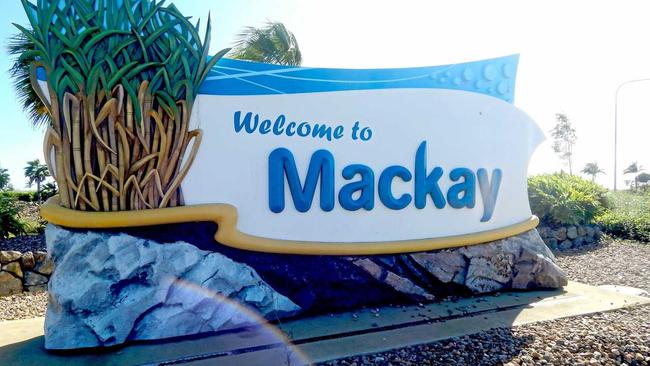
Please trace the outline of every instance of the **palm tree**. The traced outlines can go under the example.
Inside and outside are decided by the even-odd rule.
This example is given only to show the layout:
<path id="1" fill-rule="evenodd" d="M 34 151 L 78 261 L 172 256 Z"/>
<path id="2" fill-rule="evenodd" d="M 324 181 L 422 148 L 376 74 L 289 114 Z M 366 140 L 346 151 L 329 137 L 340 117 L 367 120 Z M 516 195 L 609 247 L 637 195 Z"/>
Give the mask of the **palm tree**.
<path id="1" fill-rule="evenodd" d="M 591 177 L 591 181 L 594 182 L 595 178 L 598 174 L 605 173 L 605 171 L 599 167 L 597 163 L 595 162 L 591 162 L 593 163 L 587 163 L 581 172 L 584 174 L 592 176 Z"/>
<path id="2" fill-rule="evenodd" d="M 30 187 L 35 183 L 37 187 L 36 192 L 36 197 L 37 201 L 40 201 L 41 184 L 45 181 L 46 178 L 50 176 L 47 166 L 45 164 L 41 164 L 39 159 L 27 162 L 28 165 L 24 168 L 25 176 L 28 180 L 28 186 Z"/>
<path id="3" fill-rule="evenodd" d="M 6 169 L 0 168 L 0 190 L 3 190 L 9 186 L 10 178 L 8 171 L 8 169 Z"/>
<path id="4" fill-rule="evenodd" d="M 644 168 L 636 162 L 632 162 L 623 172 L 625 174 L 635 174 L 633 185 L 633 188 L 636 189 L 638 185 L 638 177 L 637 173 L 639 173 L 644 170 Z"/>
<path id="5" fill-rule="evenodd" d="M 269 21 L 261 28 L 247 27 L 240 33 L 231 53 L 230 57 L 237 59 L 286 65 L 297 66 L 301 64 L 302 58 L 298 44 L 294 35 L 282 23 Z"/>
<path id="6" fill-rule="evenodd" d="M 8 53 L 14 56 L 14 62 L 9 71 L 11 76 L 14 81 L 13 84 L 18 96 L 18 100 L 34 126 L 44 126 L 50 124 L 50 118 L 47 109 L 32 87 L 30 76 L 30 66 L 35 60 L 33 53 L 27 52 L 35 49 L 34 43 L 30 40 L 22 33 L 18 33 L 10 38 L 7 48 Z"/>

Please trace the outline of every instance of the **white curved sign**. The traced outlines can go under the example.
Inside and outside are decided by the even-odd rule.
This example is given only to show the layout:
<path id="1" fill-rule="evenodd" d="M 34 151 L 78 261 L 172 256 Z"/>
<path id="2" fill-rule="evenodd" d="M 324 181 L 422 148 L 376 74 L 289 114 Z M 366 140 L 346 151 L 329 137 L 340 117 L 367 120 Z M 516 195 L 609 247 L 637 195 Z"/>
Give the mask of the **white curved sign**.
<path id="1" fill-rule="evenodd" d="M 391 80 L 378 80 L 370 70 L 336 70 L 318 69 L 305 77 L 311 69 L 270 67 L 260 72 L 259 65 L 229 60 L 209 80 L 194 107 L 193 123 L 205 133 L 198 154 L 182 186 L 186 204 L 225 203 L 238 209 L 237 230 L 248 235 L 269 239 L 310 242 L 353 243 L 407 241 L 472 234 L 511 226 L 531 218 L 526 183 L 528 162 L 535 148 L 543 139 L 543 133 L 528 116 L 511 104 L 514 86 L 513 57 L 435 68 L 432 72 L 422 69 L 376 70 L 375 75 L 390 72 Z M 264 80 L 278 80 L 287 90 L 306 82 L 299 91 L 284 92 Z M 415 70 L 425 72 L 421 79 L 399 76 Z M 423 87 L 428 81 L 442 86 Z M 343 75 L 342 80 L 332 80 L 332 75 Z M 237 87 L 225 87 L 233 81 L 238 81 Z M 330 77 L 325 82 L 314 73 Z M 350 74 L 358 77 L 353 81 L 345 80 Z M 363 81 L 385 82 L 379 85 Z M 210 91 L 229 90 L 223 93 Z"/>

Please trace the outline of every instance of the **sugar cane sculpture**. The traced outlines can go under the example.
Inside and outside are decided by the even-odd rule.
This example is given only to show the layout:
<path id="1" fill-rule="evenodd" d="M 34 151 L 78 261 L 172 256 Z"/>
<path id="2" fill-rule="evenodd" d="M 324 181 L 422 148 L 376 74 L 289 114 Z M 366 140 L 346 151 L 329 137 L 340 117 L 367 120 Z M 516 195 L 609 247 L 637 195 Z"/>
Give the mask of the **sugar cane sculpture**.
<path id="1" fill-rule="evenodd" d="M 30 75 L 33 87 L 45 105 L 51 121 L 44 138 L 44 153 L 47 164 L 59 187 L 61 204 L 68 208 L 93 211 L 116 211 L 160 208 L 183 205 L 183 198 L 180 185 L 195 157 L 201 142 L 201 129 L 190 130 L 189 124 L 192 107 L 199 88 L 214 64 L 230 50 L 226 49 L 209 58 L 210 20 L 203 41 L 198 34 L 199 24 L 194 25 L 173 5 L 163 6 L 163 2 L 144 0 L 104 1 L 100 0 L 39 0 L 36 5 L 22 0 L 32 29 L 16 25 L 35 47 L 24 52 L 21 58 L 33 59 Z M 47 93 L 41 89 L 37 75 L 39 68 L 45 71 Z"/>

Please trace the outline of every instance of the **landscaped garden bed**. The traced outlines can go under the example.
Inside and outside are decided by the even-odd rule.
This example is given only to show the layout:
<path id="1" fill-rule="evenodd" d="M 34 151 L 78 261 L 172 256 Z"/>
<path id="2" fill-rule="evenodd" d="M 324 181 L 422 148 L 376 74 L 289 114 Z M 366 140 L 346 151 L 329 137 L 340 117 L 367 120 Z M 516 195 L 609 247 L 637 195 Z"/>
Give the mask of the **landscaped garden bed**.
<path id="1" fill-rule="evenodd" d="M 0 297 L 18 294 L 25 292 L 39 292 L 46 291 L 49 278 L 53 271 L 54 265 L 47 255 L 44 237 L 41 233 L 44 227 L 44 220 L 39 216 L 39 203 L 31 201 L 34 196 L 28 192 L 1 192 L 0 197 L 1 202 L 0 209 L 0 251 Z"/>

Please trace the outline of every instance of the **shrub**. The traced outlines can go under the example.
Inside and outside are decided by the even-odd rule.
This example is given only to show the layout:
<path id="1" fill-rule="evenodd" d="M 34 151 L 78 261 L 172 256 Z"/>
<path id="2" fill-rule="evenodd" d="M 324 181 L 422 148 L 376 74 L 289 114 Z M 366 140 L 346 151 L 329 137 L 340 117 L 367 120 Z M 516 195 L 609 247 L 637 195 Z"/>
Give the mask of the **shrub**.
<path id="1" fill-rule="evenodd" d="M 600 185 L 576 176 L 559 173 L 534 176 L 528 179 L 528 186 L 529 198 L 532 212 L 545 222 L 553 224 L 568 225 L 578 225 L 591 223 L 596 215 L 604 212 L 608 205 L 606 197 L 607 190 Z"/>
<path id="2" fill-rule="evenodd" d="M 7 238 L 11 235 L 20 235 L 25 234 L 26 229 L 24 224 L 18 219 L 18 209 L 15 202 L 15 199 L 2 196 L 0 199 L 0 238 Z"/>
<path id="3" fill-rule="evenodd" d="M 23 202 L 35 202 L 36 200 L 36 196 L 35 192 L 31 191 L 3 191 L 5 192 L 0 192 L 0 197 L 6 197 Z"/>
<path id="4" fill-rule="evenodd" d="M 617 192 L 610 192 L 608 198 L 611 203 L 611 209 L 601 214 L 596 217 L 596 223 L 607 233 L 612 236 L 625 239 L 638 240 L 648 242 L 650 241 L 650 196 L 646 194 L 622 191 Z"/>
<path id="5" fill-rule="evenodd" d="M 56 184 L 52 182 L 51 182 L 44 184 L 41 189 L 41 193 L 40 193 L 42 202 L 43 201 L 45 201 L 58 193 L 58 190 Z"/>

